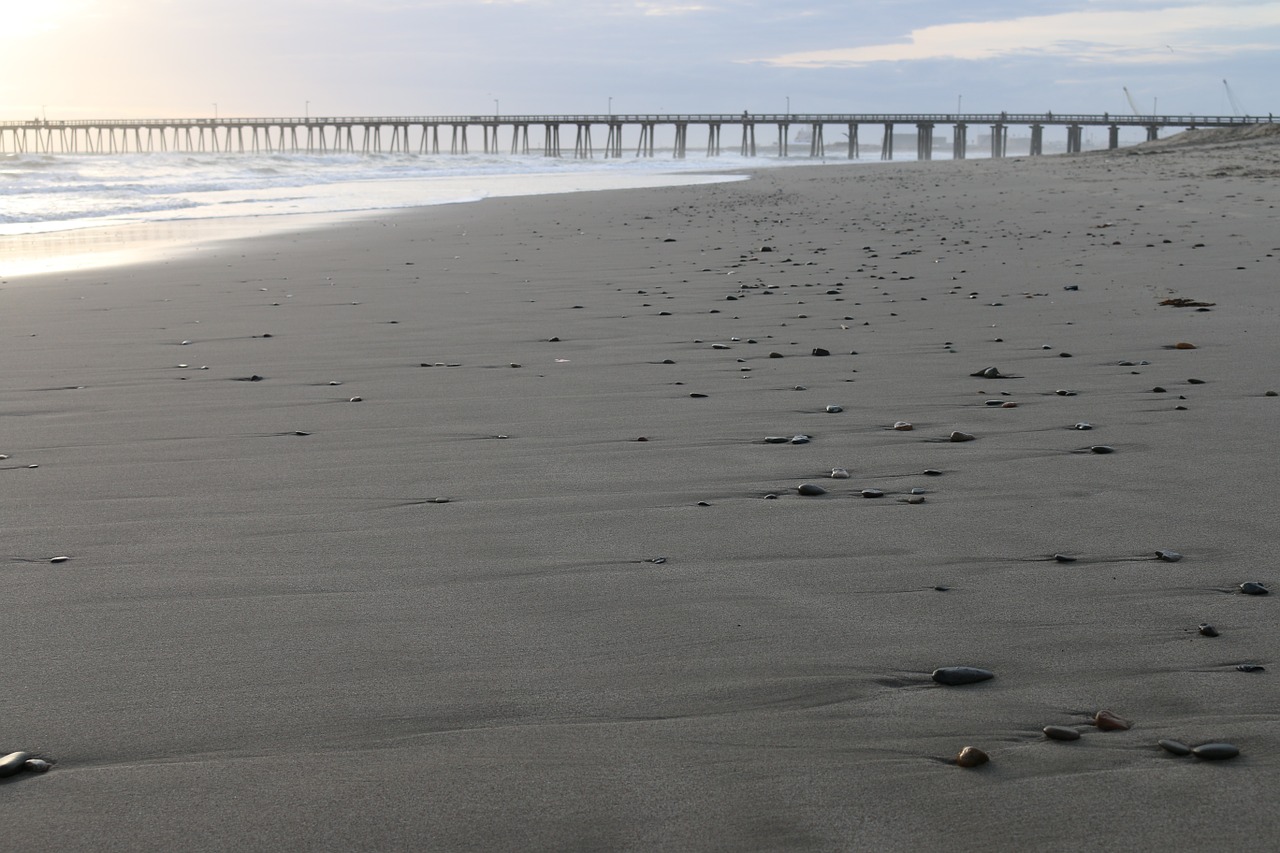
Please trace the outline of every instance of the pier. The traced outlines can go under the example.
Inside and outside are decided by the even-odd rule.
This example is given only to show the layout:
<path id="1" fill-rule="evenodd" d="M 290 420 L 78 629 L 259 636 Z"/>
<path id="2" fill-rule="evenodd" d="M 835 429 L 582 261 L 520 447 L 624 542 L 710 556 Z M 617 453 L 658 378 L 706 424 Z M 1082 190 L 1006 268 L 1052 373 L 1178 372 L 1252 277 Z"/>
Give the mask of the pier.
<path id="1" fill-rule="evenodd" d="M 959 160 L 968 156 L 970 128 L 987 137 L 990 157 L 1007 157 L 1010 127 L 1029 129 L 1029 156 L 1043 154 L 1047 129 L 1061 135 L 1066 153 L 1080 153 L 1086 128 L 1106 128 L 1109 148 L 1119 148 L 1121 128 L 1142 128 L 1148 141 L 1158 138 L 1162 130 L 1245 126 L 1273 122 L 1273 117 L 1024 113 L 966 114 L 675 114 L 515 115 L 57 120 L 0 121 L 0 154 L 113 154 L 170 152 L 209 153 L 508 154 L 582 158 L 655 157 L 657 128 L 670 128 L 673 141 L 671 156 L 684 160 L 698 140 L 705 140 L 705 156 L 714 157 L 723 153 L 722 134 L 729 133 L 729 143 L 743 157 L 758 157 L 757 130 L 767 139 L 776 135 L 775 156 L 792 157 L 793 135 L 804 138 L 795 154 L 812 158 L 830 157 L 826 137 L 845 137 L 834 144 L 839 156 L 856 159 L 863 154 L 858 135 L 865 126 L 883 130 L 879 159 L 892 160 L 899 127 L 914 128 L 916 159 L 930 160 L 938 146 L 935 128 L 951 126 L 951 157 Z M 624 130 L 635 140 L 634 150 L 623 144 Z M 604 145 L 593 144 L 593 128 Z"/>

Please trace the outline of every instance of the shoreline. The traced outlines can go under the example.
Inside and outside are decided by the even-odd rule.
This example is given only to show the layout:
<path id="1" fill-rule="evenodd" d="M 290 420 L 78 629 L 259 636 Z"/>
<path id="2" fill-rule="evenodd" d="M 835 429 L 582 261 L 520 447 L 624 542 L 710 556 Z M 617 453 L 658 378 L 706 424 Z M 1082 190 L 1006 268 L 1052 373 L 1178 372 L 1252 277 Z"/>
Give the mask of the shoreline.
<path id="1" fill-rule="evenodd" d="M 992 849 L 1184 849 L 1209 837 L 1226 850 L 1266 849 L 1280 764 L 1272 672 L 1280 653 L 1273 598 L 1241 593 L 1244 581 L 1271 584 L 1280 461 L 1271 452 L 1279 391 L 1276 148 L 1255 146 L 1077 157 L 904 163 L 843 174 L 825 166 L 764 170 L 743 182 L 532 197 L 388 213 L 329 228 L 228 242 L 181 260 L 14 280 L 0 288 L 0 328 L 8 355 L 0 405 L 11 630 L 8 744 L 55 760 L 52 770 L 3 780 L 10 831 L 62 849 L 119 845 L 145 849 Z M 1157 740 L 1235 743 L 1241 756 L 1214 762 L 1162 752 Z M 943 686 L 930 673 L 961 664 L 996 674 L 982 684 Z M 952 763 L 966 745 L 991 755 L 974 770 Z M 1113 732 L 1091 725 L 1102 709 L 1133 723 Z M 1075 728 L 1078 742 L 1047 740 L 1048 725 Z"/>

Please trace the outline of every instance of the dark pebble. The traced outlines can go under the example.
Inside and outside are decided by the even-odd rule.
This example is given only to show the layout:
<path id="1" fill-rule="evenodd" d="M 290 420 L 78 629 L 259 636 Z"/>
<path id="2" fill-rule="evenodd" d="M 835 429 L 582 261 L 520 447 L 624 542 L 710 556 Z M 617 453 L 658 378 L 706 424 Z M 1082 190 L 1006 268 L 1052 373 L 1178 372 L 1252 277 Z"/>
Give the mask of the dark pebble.
<path id="1" fill-rule="evenodd" d="M 935 469 L 926 469 L 921 473 L 926 476 L 942 476 L 943 472 L 939 470 Z"/>
<path id="2" fill-rule="evenodd" d="M 817 496 L 824 495 L 828 493 L 826 489 L 815 484 L 805 483 L 797 487 L 798 494 L 805 496 Z"/>
<path id="3" fill-rule="evenodd" d="M 873 488 L 861 489 L 861 495 L 865 498 L 880 498 L 884 496 L 884 492 L 881 490 Z"/>
<path id="4" fill-rule="evenodd" d="M 812 356 L 829 356 L 830 352 L 823 348 L 812 348 Z"/>
<path id="5" fill-rule="evenodd" d="M 1161 386 L 1156 386 L 1151 389 L 1153 393 L 1167 393 L 1167 389 Z"/>
<path id="6" fill-rule="evenodd" d="M 1212 625 L 1208 623 L 1201 623 L 1198 627 L 1198 633 L 1203 636 L 1208 637 L 1219 637 L 1219 631 Z"/>
<path id="7" fill-rule="evenodd" d="M 1224 760 L 1237 757 L 1240 753 L 1239 748 L 1234 745 L 1226 743 L 1208 743 L 1192 748 L 1192 755 L 1203 760 Z"/>
<path id="8" fill-rule="evenodd" d="M 1166 549 L 1160 549 L 1155 552 L 1156 558 L 1161 561 L 1170 562 L 1176 562 L 1182 559 L 1182 555 L 1178 552 Z"/>
<path id="9" fill-rule="evenodd" d="M 975 747 L 967 746 L 960 751 L 955 761 L 958 766 L 965 768 L 972 768 L 980 766 L 986 763 L 990 760 L 989 756 L 983 751 Z"/>
<path id="10" fill-rule="evenodd" d="M 1245 582 L 1238 587 L 1242 593 L 1249 595 L 1264 595 L 1269 594 L 1269 590 L 1266 586 L 1259 582 Z"/>
<path id="11" fill-rule="evenodd" d="M 1110 454 L 1115 452 L 1114 447 L 1106 445 L 1096 445 L 1089 448 L 1090 452 L 1097 454 Z"/>
<path id="12" fill-rule="evenodd" d="M 1094 721 L 1094 725 L 1099 729 L 1105 731 L 1116 731 L 1127 730 L 1131 728 L 1131 723 L 1124 719 L 1107 710 L 1100 710 L 1095 714 Z"/>
<path id="13" fill-rule="evenodd" d="M 1079 740 L 1081 736 L 1078 730 L 1074 728 L 1063 726 L 1051 725 L 1043 728 L 1043 733 L 1050 739 L 1062 741 L 1070 741 Z"/>
<path id="14" fill-rule="evenodd" d="M 966 685 L 985 681 L 994 678 L 994 673 L 984 669 L 966 666 L 953 666 L 936 669 L 932 674 L 932 679 L 937 683 L 950 686 Z"/>
<path id="15" fill-rule="evenodd" d="M 13 775 L 22 769 L 25 762 L 32 757 L 29 752 L 18 751 L 7 754 L 0 759 L 0 777 L 5 777 Z"/>
<path id="16" fill-rule="evenodd" d="M 1071 563 L 1077 561 L 1077 558 L 1069 555 L 1058 553 L 1053 554 L 1053 560 L 1059 563 Z"/>
<path id="17" fill-rule="evenodd" d="M 1249 673 L 1265 672 L 1265 666 L 1257 664 L 1241 664 L 1236 666 L 1237 670 L 1242 672 Z"/>
<path id="18" fill-rule="evenodd" d="M 1158 741 L 1158 746 L 1162 749 L 1176 756 L 1187 756 L 1192 754 L 1192 748 L 1181 742 L 1169 739 L 1162 739 Z"/>
<path id="19" fill-rule="evenodd" d="M 709 395 L 702 393 L 691 393 L 689 396 L 692 398 L 707 398 Z"/>

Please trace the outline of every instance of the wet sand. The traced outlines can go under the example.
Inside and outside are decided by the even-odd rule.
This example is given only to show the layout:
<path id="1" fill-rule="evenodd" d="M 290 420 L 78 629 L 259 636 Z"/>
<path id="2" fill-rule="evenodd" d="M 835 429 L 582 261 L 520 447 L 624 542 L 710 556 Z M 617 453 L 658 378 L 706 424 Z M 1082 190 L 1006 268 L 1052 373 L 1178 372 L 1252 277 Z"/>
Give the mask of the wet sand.
<path id="1" fill-rule="evenodd" d="M 487 201 L 224 245 L 178 261 L 10 280 L 0 287 L 0 437 L 6 626 L 4 747 L 50 758 L 52 770 L 0 779 L 0 809 L 10 836 L 47 849 L 830 850 L 1268 849 L 1279 777 L 1277 596 L 1242 595 L 1239 583 L 1280 584 L 1275 567 L 1280 363 L 1277 341 L 1280 146 L 1267 140 L 1050 158 L 767 170 L 745 183 Z M 1162 752 L 1157 740 L 1235 743 L 1241 757 L 1211 762 Z M 929 673 L 956 664 L 992 670 L 984 683 L 944 687 Z M 1120 732 L 1089 725 L 1102 708 L 1133 722 Z M 972 770 L 951 763 L 965 745 L 992 758 Z M 1046 725 L 1077 727 L 1080 741 L 1047 740 Z"/>

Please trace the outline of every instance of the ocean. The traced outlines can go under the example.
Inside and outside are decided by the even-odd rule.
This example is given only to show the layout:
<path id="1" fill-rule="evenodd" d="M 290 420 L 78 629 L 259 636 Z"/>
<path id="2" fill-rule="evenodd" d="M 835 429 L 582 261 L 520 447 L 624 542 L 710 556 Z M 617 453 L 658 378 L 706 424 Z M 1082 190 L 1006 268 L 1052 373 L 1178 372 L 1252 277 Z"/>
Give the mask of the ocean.
<path id="1" fill-rule="evenodd" d="M 512 155 L 314 154 L 167 153 L 106 154 L 0 154 L 0 277 L 114 264 L 162 249 L 170 255 L 202 242 L 308 226 L 395 209 L 473 201 L 492 197 L 648 187 L 743 179 L 742 170 L 812 163 L 808 158 L 744 157 L 738 156 L 671 158 L 578 159 Z"/>

